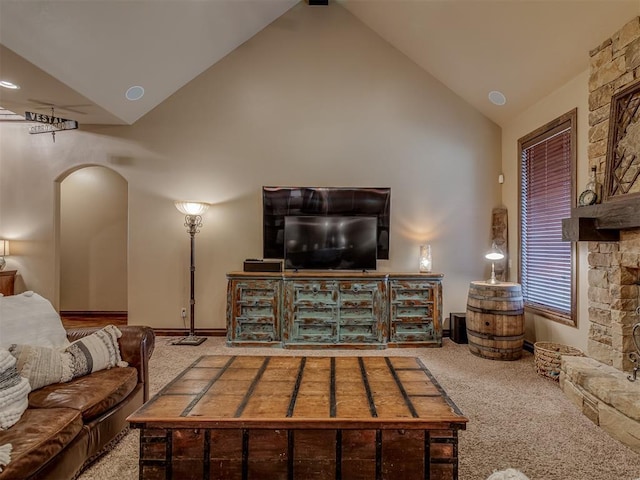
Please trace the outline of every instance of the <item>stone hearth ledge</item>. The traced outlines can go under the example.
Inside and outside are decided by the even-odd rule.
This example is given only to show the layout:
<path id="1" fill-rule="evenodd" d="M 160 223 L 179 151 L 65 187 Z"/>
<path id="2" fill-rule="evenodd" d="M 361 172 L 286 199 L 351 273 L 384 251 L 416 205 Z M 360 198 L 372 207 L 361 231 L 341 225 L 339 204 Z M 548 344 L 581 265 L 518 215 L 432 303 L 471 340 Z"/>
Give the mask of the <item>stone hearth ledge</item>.
<path id="1" fill-rule="evenodd" d="M 626 373 L 589 357 L 562 356 L 559 383 L 565 395 L 591 420 L 602 428 L 609 434 L 636 452 L 640 453 L 640 375 L 635 382 L 628 381 Z"/>

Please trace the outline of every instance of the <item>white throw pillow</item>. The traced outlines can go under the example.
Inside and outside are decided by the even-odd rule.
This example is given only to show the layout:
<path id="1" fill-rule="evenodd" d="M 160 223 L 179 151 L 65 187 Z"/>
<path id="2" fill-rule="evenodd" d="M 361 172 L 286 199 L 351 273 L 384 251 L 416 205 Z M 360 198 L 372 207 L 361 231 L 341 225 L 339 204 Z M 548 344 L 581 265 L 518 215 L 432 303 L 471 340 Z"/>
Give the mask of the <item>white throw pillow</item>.
<path id="1" fill-rule="evenodd" d="M 129 364 L 122 360 L 118 339 L 122 334 L 118 328 L 113 325 L 109 325 L 70 344 L 66 347 L 49 347 L 26 345 L 11 345 L 8 350 L 15 359 L 15 367 L 20 375 L 28 380 L 32 391 L 51 384 L 68 382 L 74 378 L 86 375 L 100 370 L 109 369 L 113 367 L 125 367 Z"/>
<path id="2" fill-rule="evenodd" d="M 32 391 L 51 384 L 69 382 L 73 377 L 72 358 L 70 354 L 62 352 L 57 348 L 26 345 L 13 345 L 9 347 L 9 352 L 16 358 L 16 367 L 21 376 L 28 379 Z"/>
<path id="3" fill-rule="evenodd" d="M 49 301 L 34 292 L 29 291 L 17 295 L 0 297 L 0 347 L 7 347 L 12 344 L 18 344 L 53 347 L 64 347 L 69 345 L 65 330 L 58 314 Z"/>
<path id="4" fill-rule="evenodd" d="M 109 369 L 113 367 L 125 367 L 129 364 L 122 360 L 118 340 L 122 335 L 121 331 L 114 325 L 107 325 L 104 328 L 77 340 L 64 349 L 63 354 L 71 356 L 71 368 L 73 378 L 89 374 L 100 370 Z"/>

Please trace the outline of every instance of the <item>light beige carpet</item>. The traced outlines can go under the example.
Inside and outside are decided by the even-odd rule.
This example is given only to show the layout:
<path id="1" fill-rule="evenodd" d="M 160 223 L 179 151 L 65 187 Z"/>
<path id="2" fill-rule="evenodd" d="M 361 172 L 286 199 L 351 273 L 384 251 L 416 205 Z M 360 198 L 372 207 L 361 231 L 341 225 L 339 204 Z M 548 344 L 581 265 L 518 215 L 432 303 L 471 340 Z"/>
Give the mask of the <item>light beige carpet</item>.
<path id="1" fill-rule="evenodd" d="M 458 345 L 446 339 L 443 348 L 405 349 L 390 349 L 379 351 L 357 350 L 359 355 L 406 356 L 419 356 L 452 399 L 469 419 L 467 430 L 461 430 L 459 438 L 460 480 L 484 480 L 494 471 L 509 468 L 519 469 L 532 480 L 640 480 L 640 456 L 609 436 L 585 417 L 567 400 L 557 384 L 535 373 L 532 355 L 526 352 L 521 360 L 509 362 L 487 360 L 470 355 L 467 345 Z M 158 337 L 151 361 L 151 391 L 152 395 L 201 355 L 211 354 L 266 355 L 354 355 L 354 350 L 286 350 L 274 348 L 227 348 L 223 338 L 214 337 L 197 347 L 175 346 L 169 344 L 174 338 Z M 82 474 L 79 480 L 138 479 L 138 431 L 131 431 L 115 448 Z"/>

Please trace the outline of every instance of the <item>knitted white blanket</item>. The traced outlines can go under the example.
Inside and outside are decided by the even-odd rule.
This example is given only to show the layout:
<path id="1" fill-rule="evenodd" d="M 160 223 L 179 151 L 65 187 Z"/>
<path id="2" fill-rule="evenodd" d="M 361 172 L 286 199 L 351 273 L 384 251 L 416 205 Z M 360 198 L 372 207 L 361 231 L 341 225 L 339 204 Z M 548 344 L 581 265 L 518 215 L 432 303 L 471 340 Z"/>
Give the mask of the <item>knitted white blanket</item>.
<path id="1" fill-rule="evenodd" d="M 10 461 L 11 459 L 11 455 L 12 445 L 10 444 L 0 445 L 0 472 L 2 472 L 2 467 L 6 466 Z"/>
<path id="2" fill-rule="evenodd" d="M 529 480 L 529 478 L 523 473 L 515 469 L 510 468 L 502 471 L 493 471 L 495 472 L 486 479 L 488 480 Z"/>
<path id="3" fill-rule="evenodd" d="M 28 406 L 28 395 L 31 389 L 28 380 L 20 376 L 16 368 L 16 359 L 5 349 L 0 349 L 0 430 L 7 429 L 18 421 Z M 0 445 L 0 472 L 2 472 L 3 467 L 7 465 L 11 459 L 12 444 Z"/>
<path id="4" fill-rule="evenodd" d="M 30 386 L 28 380 L 19 375 L 15 366 L 16 360 L 6 349 L 0 349 L 0 430 L 7 429 L 18 421 L 28 405 L 28 394 L 30 391 Z"/>

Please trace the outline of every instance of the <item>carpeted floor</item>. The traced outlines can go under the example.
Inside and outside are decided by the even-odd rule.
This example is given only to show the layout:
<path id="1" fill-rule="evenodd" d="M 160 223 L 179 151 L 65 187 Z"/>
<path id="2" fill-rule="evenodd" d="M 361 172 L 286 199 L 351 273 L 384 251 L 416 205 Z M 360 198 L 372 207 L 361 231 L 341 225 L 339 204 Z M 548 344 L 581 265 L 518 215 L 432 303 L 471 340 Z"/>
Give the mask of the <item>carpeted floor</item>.
<path id="1" fill-rule="evenodd" d="M 446 339 L 443 348 L 425 349 L 389 349 L 381 351 L 357 350 L 359 355 L 406 356 L 419 356 L 452 399 L 469 419 L 467 430 L 459 431 L 460 480 L 484 480 L 494 471 L 509 468 L 519 469 L 532 480 L 640 480 L 640 456 L 609 436 L 585 417 L 564 396 L 557 383 L 537 375 L 534 370 L 532 355 L 526 352 L 521 360 L 509 362 L 487 360 L 470 355 L 467 345 L 458 345 Z M 354 355 L 352 350 L 291 350 L 256 348 L 227 348 L 223 338 L 212 337 L 199 347 L 174 346 L 169 344 L 176 338 L 158 337 L 151 363 L 151 391 L 152 395 L 201 355 L 211 354 L 262 355 Z M 138 431 L 131 431 L 115 448 L 82 474 L 78 480 L 134 479 L 138 477 Z"/>

